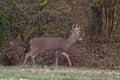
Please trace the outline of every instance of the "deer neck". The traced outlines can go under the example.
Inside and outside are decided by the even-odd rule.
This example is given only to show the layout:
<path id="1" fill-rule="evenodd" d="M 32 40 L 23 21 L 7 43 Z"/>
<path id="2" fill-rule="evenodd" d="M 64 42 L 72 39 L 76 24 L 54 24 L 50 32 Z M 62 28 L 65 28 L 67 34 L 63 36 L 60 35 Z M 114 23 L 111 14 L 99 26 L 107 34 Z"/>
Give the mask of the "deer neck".
<path id="1" fill-rule="evenodd" d="M 74 37 L 74 35 L 72 35 L 67 38 L 69 39 L 66 39 L 66 41 L 64 49 L 65 50 L 72 46 L 75 42 L 76 41 Z"/>

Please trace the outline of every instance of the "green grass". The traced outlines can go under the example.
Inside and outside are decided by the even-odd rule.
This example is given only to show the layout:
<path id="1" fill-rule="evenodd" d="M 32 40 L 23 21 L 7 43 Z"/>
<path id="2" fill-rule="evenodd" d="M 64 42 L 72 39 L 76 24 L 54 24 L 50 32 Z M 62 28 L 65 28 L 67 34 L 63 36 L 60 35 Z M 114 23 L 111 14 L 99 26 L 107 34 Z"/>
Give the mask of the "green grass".
<path id="1" fill-rule="evenodd" d="M 75 68 L 59 67 L 55 67 L 53 66 L 42 68 L 39 66 L 31 66 L 33 67 L 27 66 L 24 67 L 20 66 L 12 66 L 10 67 L 0 66 L 0 80 L 120 80 L 120 73 L 118 72 L 98 70 L 96 69 L 97 70 L 93 69 L 81 69 Z"/>

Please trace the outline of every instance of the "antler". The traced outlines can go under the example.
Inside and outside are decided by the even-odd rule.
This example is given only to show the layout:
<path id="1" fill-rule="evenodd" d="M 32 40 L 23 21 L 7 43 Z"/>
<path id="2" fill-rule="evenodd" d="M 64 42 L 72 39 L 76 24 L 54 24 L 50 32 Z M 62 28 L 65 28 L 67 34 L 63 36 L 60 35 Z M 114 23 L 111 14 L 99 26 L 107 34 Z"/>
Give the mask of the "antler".
<path id="1" fill-rule="evenodd" d="M 74 29 L 76 30 L 80 30 L 80 28 L 78 24 L 77 23 Z"/>
<path id="2" fill-rule="evenodd" d="M 75 25 L 74 23 L 72 26 L 72 30 L 78 31 L 79 30 L 80 32 L 80 28 L 78 24 Z"/>

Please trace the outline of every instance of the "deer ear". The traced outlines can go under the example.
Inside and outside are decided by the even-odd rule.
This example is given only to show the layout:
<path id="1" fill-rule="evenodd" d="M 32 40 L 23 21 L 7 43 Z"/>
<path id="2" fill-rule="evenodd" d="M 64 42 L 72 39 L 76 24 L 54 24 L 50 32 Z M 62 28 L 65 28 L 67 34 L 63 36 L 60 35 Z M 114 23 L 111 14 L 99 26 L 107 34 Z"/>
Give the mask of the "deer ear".
<path id="1" fill-rule="evenodd" d="M 72 30 L 80 30 L 80 28 L 78 24 L 74 25 L 73 23 L 72 28 Z"/>

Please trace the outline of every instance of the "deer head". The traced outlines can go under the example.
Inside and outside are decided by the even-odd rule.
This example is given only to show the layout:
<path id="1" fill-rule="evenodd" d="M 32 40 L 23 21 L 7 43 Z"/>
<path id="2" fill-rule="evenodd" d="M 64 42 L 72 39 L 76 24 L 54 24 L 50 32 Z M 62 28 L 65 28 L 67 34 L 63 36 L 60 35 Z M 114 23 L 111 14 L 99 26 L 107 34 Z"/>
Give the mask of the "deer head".
<path id="1" fill-rule="evenodd" d="M 82 41 L 83 39 L 80 34 L 80 28 L 77 23 L 75 27 L 74 24 L 73 24 L 71 32 L 71 35 L 76 39 L 74 40 Z"/>

